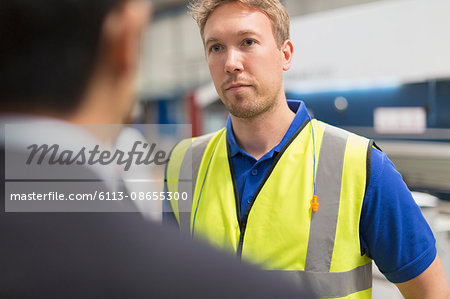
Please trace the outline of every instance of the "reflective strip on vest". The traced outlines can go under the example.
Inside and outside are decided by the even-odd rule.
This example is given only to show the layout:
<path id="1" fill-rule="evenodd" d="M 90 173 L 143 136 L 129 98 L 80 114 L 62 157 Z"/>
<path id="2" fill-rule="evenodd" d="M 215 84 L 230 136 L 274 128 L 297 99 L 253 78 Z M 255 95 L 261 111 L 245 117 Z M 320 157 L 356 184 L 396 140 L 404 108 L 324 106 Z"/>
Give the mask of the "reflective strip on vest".
<path id="1" fill-rule="evenodd" d="M 346 143 L 349 133 L 343 130 L 330 126 L 326 126 L 320 151 L 316 179 L 316 187 L 319 205 L 319 210 L 311 215 L 311 222 L 307 253 L 305 265 L 305 271 L 322 272 L 329 272 L 330 268 L 333 251 L 338 217 L 343 165 L 346 146 Z"/>
<path id="2" fill-rule="evenodd" d="M 182 160 L 186 158 L 185 153 L 192 143 L 192 139 L 185 139 L 178 143 L 172 150 L 170 154 L 169 162 L 166 166 L 165 172 L 164 189 L 167 191 L 174 193 L 178 192 L 179 174 Z M 174 200 L 170 200 L 170 204 L 175 217 L 179 224 L 179 217 L 180 211 L 178 207 L 178 201 Z"/>
<path id="3" fill-rule="evenodd" d="M 192 206 L 195 186 L 200 165 L 203 157 L 204 152 L 209 142 L 216 133 L 212 133 L 207 135 L 202 136 L 195 139 L 186 151 L 180 168 L 178 184 L 178 192 L 185 192 L 188 193 L 187 200 L 183 201 L 184 200 L 179 201 L 179 211 L 181 211 L 179 215 L 179 221 L 180 229 L 183 234 L 190 234 L 190 222 L 191 212 L 186 212 L 192 210 Z"/>
<path id="4" fill-rule="evenodd" d="M 290 271 L 278 270 L 269 272 L 275 272 L 280 276 L 294 283 L 294 284 L 299 290 L 308 291 L 316 297 L 319 298 L 335 298 L 344 297 L 357 292 L 372 288 L 372 264 L 370 263 L 346 272 L 317 272 L 295 271 Z"/>

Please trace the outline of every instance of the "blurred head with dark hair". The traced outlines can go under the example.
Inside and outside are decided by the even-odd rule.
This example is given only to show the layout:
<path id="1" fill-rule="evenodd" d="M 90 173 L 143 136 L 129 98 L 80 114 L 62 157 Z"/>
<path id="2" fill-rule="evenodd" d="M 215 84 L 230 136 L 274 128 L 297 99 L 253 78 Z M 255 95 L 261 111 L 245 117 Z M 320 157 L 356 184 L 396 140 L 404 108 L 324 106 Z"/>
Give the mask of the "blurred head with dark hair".
<path id="1" fill-rule="evenodd" d="M 147 2 L 133 0 L 0 0 L 0 111 L 55 116 L 78 122 L 92 123 L 121 122 L 132 102 L 141 33 L 148 21 L 149 9 Z M 97 115 L 100 110 L 111 115 Z"/>

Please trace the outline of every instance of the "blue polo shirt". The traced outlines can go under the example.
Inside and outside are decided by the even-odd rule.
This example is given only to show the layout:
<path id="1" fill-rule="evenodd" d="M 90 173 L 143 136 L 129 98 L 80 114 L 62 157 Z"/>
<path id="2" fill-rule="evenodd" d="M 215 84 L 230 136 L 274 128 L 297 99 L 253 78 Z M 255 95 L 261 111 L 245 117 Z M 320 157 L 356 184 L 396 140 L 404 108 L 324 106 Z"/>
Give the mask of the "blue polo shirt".
<path id="1" fill-rule="evenodd" d="M 433 261 L 436 256 L 436 249 L 434 236 L 401 176 L 384 153 L 372 147 L 371 157 L 370 182 L 364 198 L 360 222 L 360 238 L 363 252 L 373 259 L 382 273 L 393 283 L 399 283 L 412 279 L 424 271 Z M 233 133 L 231 117 L 227 121 L 227 136 L 240 200 L 241 216 L 242 218 L 253 196 L 276 156 L 287 142 L 309 117 L 307 110 L 303 102 L 288 100 L 289 107 L 296 115 L 288 130 L 280 143 L 258 160 L 246 153 L 237 143 Z"/>

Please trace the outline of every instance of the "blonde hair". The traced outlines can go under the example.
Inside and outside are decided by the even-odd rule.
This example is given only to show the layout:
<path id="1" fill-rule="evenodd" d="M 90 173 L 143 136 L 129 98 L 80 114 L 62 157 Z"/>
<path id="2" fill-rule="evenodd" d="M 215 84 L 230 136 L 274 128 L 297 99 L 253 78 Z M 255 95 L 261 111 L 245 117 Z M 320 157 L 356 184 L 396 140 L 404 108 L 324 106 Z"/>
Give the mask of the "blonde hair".
<path id="1" fill-rule="evenodd" d="M 290 35 L 289 28 L 289 16 L 284 6 L 280 2 L 279 0 L 198 0 L 189 4 L 189 8 L 192 16 L 199 26 L 201 35 L 203 37 L 205 25 L 211 13 L 220 6 L 228 3 L 237 2 L 249 7 L 256 9 L 266 14 L 272 23 L 273 34 L 278 46 L 282 45 L 284 41 L 288 40 Z"/>

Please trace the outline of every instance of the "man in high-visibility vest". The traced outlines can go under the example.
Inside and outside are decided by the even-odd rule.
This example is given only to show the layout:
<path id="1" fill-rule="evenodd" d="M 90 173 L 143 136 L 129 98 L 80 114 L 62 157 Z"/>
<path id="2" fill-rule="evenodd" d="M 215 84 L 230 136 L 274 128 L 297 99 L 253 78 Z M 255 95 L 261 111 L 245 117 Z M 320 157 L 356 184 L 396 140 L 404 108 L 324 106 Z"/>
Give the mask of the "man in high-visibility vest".
<path id="1" fill-rule="evenodd" d="M 381 271 L 408 298 L 447 298 L 449 289 L 442 265 L 437 255 L 434 237 L 401 177 L 384 153 L 374 147 L 370 140 L 331 126 L 311 118 L 301 101 L 286 101 L 281 74 L 290 68 L 294 47 L 289 38 L 289 16 L 278 0 L 243 0 L 237 1 L 201 0 L 191 5 L 192 15 L 199 25 L 209 68 L 217 93 L 230 114 L 225 128 L 215 133 L 180 142 L 173 150 L 166 171 L 166 189 L 170 192 L 189 195 L 188 201 L 171 201 L 172 213 L 164 218 L 176 221 L 182 231 L 206 240 L 268 270 L 278 271 L 301 285 L 310 285 L 318 298 L 371 298 L 371 266 L 373 258 Z"/>

